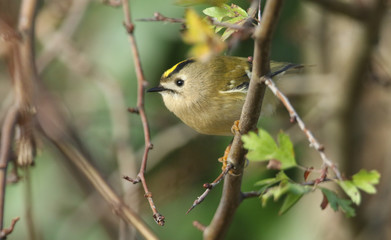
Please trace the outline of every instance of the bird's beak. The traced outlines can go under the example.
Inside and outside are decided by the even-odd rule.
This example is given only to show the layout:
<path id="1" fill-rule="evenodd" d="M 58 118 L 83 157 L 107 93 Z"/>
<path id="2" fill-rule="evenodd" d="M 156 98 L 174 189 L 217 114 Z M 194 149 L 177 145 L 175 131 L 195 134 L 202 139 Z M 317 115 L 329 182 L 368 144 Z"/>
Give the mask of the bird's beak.
<path id="1" fill-rule="evenodd" d="M 147 90 L 147 92 L 161 92 L 167 90 L 169 89 L 167 89 L 160 85 L 161 86 L 154 87 Z"/>

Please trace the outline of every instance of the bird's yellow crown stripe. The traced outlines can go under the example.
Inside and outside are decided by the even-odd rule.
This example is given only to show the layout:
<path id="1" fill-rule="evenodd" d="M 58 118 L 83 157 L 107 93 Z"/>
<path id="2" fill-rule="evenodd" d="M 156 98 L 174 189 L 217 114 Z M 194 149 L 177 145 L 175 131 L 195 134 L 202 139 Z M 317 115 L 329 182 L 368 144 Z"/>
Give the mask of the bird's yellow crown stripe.
<path id="1" fill-rule="evenodd" d="M 183 60 L 185 61 L 182 61 L 178 63 L 171 68 L 165 71 L 163 75 L 164 78 L 165 76 L 165 78 L 169 76 L 177 67 L 177 66 L 187 60 Z"/>
<path id="2" fill-rule="evenodd" d="M 168 70 L 163 73 L 163 77 L 166 78 L 171 76 L 169 75 L 171 75 L 182 70 L 185 66 L 193 62 L 195 62 L 195 60 L 193 59 L 189 59 L 182 61 L 178 63 Z"/>

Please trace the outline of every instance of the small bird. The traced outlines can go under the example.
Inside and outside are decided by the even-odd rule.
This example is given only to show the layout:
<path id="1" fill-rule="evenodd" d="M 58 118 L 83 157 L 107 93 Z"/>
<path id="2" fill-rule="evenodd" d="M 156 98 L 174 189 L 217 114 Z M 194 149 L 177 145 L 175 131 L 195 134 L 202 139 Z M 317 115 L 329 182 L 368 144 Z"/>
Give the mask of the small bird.
<path id="1" fill-rule="evenodd" d="M 206 61 L 197 60 L 192 58 L 180 62 L 164 72 L 160 80 L 159 86 L 149 89 L 148 92 L 157 92 L 161 94 L 166 107 L 186 124 L 198 132 L 203 134 L 212 135 L 224 135 L 229 136 L 233 134 L 231 129 L 235 121 L 239 120 L 247 93 L 251 76 L 252 62 L 247 58 L 228 56 L 216 56 Z M 287 63 L 271 62 L 272 76 L 282 73 L 289 69 L 301 66 Z"/>

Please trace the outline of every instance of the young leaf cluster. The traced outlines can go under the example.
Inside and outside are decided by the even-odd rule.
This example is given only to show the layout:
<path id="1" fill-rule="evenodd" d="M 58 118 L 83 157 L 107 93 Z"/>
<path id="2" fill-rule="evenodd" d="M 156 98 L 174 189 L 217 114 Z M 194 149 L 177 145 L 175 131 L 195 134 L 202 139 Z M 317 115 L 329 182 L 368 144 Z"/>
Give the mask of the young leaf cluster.
<path id="1" fill-rule="evenodd" d="M 217 6 L 204 9 L 203 12 L 206 15 L 213 18 L 222 23 L 230 24 L 240 26 L 242 26 L 246 21 L 249 17 L 248 13 L 243 9 L 235 4 L 231 4 L 231 6 L 227 5 L 228 4 L 224 4 L 221 6 Z M 230 28 L 225 28 L 225 30 L 222 35 L 221 37 L 223 41 L 224 41 L 230 37 L 233 33 L 237 31 L 237 30 Z M 224 27 L 220 26 L 215 26 L 215 32 L 217 33 L 224 29 Z"/>
<path id="2" fill-rule="evenodd" d="M 380 176 L 378 172 L 374 170 L 370 171 L 362 170 L 353 176 L 351 180 L 328 179 L 327 176 L 321 176 L 313 181 L 300 183 L 293 180 L 286 175 L 284 170 L 294 167 L 300 167 L 296 162 L 293 145 L 288 135 L 282 132 L 279 133 L 276 142 L 268 132 L 263 129 L 258 129 L 258 133 L 251 132 L 241 137 L 244 144 L 244 148 L 248 150 L 247 157 L 248 161 L 261 162 L 269 162 L 268 168 L 280 170 L 273 178 L 269 178 L 258 181 L 255 186 L 259 188 L 260 198 L 264 207 L 269 199 L 276 201 L 284 198 L 279 214 L 283 214 L 293 206 L 303 196 L 308 193 L 319 189 L 323 194 L 323 201 L 320 208 L 325 209 L 329 204 L 331 208 L 336 211 L 340 210 L 345 213 L 347 217 L 351 217 L 355 215 L 355 210 L 352 206 L 352 203 L 359 205 L 361 201 L 361 190 L 369 194 L 377 193 L 374 185 L 378 184 Z M 350 199 L 340 198 L 336 192 L 319 186 L 322 182 L 333 180 L 340 187 Z M 313 168 L 306 168 L 304 175 L 305 182 L 309 174 L 308 171 L 314 171 Z"/>

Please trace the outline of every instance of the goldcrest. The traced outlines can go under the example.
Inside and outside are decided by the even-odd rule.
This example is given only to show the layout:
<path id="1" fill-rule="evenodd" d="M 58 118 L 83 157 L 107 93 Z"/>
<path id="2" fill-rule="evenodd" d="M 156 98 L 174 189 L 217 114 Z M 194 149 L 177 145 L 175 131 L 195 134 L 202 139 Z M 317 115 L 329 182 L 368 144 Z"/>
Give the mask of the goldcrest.
<path id="1" fill-rule="evenodd" d="M 246 58 L 227 56 L 215 56 L 205 62 L 200 60 L 192 59 L 188 59 L 178 63 L 168 70 L 164 72 L 160 80 L 160 85 L 156 87 L 149 89 L 148 92 L 157 92 L 161 94 L 166 107 L 186 124 L 198 132 L 203 134 L 214 135 L 232 135 L 231 129 L 235 121 L 239 120 L 246 96 L 251 76 L 252 63 Z M 272 73 L 276 71 L 280 73 L 288 69 L 297 66 L 291 64 L 271 62 Z"/>

